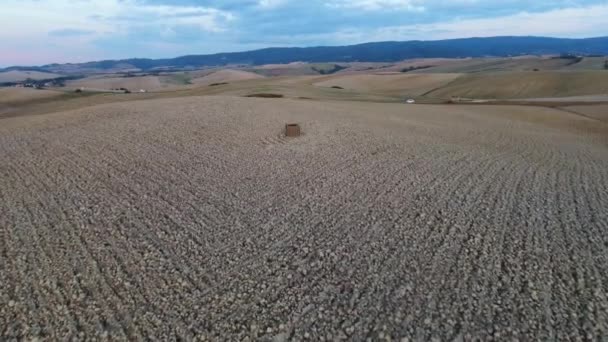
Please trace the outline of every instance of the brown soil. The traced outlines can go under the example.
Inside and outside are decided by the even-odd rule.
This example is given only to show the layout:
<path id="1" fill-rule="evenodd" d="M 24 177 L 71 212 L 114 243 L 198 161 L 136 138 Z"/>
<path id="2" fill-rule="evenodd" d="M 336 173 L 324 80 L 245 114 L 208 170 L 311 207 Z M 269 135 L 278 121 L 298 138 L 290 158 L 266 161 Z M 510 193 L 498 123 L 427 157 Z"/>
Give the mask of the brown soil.
<path id="1" fill-rule="evenodd" d="M 60 113 L 0 119 L 0 340 L 144 340 L 390 340 L 605 340 L 608 329 L 608 215 L 608 128 L 604 123 L 562 111 L 524 106 L 412 106 L 358 102 L 329 102 L 228 97 L 190 97 L 109 104 Z M 283 137 L 284 124 L 298 122 L 306 134 L 294 140 Z"/>

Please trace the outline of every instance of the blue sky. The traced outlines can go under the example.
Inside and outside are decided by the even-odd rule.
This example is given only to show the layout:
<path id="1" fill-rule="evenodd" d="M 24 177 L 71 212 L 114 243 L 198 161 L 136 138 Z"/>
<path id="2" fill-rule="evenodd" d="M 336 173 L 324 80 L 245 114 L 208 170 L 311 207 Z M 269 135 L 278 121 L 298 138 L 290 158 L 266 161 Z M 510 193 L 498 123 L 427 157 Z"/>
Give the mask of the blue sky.
<path id="1" fill-rule="evenodd" d="M 3 0 L 0 12 L 0 44 L 0 66 L 17 65 L 36 65 L 57 62 L 76 62 L 134 57 L 160 58 L 192 54 L 238 51 L 274 46 L 346 45 L 372 41 L 397 40 L 430 40 L 461 37 L 507 35 L 538 35 L 562 37 L 588 37 L 608 35 L 608 1 L 584 0 L 496 0 L 492 1 L 478 0 L 223 0 Z"/>

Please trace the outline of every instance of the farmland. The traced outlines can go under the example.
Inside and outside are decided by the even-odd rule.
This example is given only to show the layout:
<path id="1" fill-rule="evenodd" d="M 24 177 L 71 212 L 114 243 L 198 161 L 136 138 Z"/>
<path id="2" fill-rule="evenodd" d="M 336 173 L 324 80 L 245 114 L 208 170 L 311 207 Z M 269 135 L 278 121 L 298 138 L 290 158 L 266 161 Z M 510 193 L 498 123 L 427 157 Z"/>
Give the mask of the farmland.
<path id="1" fill-rule="evenodd" d="M 473 74 L 466 75 L 446 86 L 431 92 L 426 95 L 437 97 L 459 96 L 477 98 L 502 99 L 546 97 L 558 97 L 603 94 L 608 93 L 608 72 L 596 71 L 541 72 L 528 72 L 504 72 Z"/>
<path id="2" fill-rule="evenodd" d="M 33 71 L 6 71 L 4 72 L 0 72 L 0 83 L 4 83 L 17 82 L 29 80 L 38 80 L 51 79 L 61 76 L 57 74 L 43 72 Z"/>
<path id="3" fill-rule="evenodd" d="M 357 75 L 352 75 L 333 77 L 316 82 L 314 85 L 324 87 L 339 86 L 345 89 L 366 92 L 389 94 L 397 96 L 405 94 L 418 96 L 444 86 L 458 78 L 461 74 L 361 74 Z"/>
<path id="4" fill-rule="evenodd" d="M 593 106 L 574 107 L 572 111 L 531 106 L 465 105 L 411 105 L 348 100 L 260 99 L 235 96 L 198 96 L 194 89 L 180 95 L 108 95 L 71 100 L 45 113 L 38 107 L 26 107 L 22 115 L 0 119 L 0 284 L 0 339 L 88 339 L 311 340 L 548 340 L 605 339 L 608 328 L 608 211 L 608 126 L 594 117 Z M 315 79 L 279 79 L 264 87 L 290 95 L 329 96 L 342 91 L 313 85 Z M 239 94 L 261 91 L 264 80 L 245 80 L 242 86 L 232 84 L 203 90 Z M 299 122 L 304 134 L 297 139 L 282 136 L 284 123 Z"/>
<path id="5" fill-rule="evenodd" d="M 0 104 L 5 104 L 28 103 L 38 100 L 51 99 L 63 95 L 63 93 L 58 91 L 46 90 L 38 90 L 30 88 L 12 88 L 6 87 L 4 88 L 0 87 Z"/>

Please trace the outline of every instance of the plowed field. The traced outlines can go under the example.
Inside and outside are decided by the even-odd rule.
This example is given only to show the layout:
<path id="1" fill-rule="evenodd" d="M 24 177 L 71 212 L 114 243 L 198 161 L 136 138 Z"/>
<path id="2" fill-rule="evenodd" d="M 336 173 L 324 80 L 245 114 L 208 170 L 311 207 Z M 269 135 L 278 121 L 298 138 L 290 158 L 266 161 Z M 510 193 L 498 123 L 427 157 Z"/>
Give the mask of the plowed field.
<path id="1" fill-rule="evenodd" d="M 194 97 L 110 104 L 53 114 L 0 119 L 0 339 L 108 339 L 309 340 L 543 340 L 607 339 L 608 328 L 608 129 L 605 123 L 563 111 L 519 106 L 437 106 L 211 97 Z M 304 136 L 288 139 L 280 134 L 285 123 L 300 122 Z"/>

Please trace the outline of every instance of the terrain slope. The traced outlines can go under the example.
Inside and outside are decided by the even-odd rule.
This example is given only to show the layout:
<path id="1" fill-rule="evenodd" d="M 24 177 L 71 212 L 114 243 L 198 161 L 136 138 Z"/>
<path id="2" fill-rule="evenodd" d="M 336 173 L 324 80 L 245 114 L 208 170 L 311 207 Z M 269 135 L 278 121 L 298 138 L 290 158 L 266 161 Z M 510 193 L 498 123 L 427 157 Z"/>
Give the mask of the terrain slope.
<path id="1" fill-rule="evenodd" d="M 34 80 L 40 80 L 56 78 L 62 76 L 57 74 L 44 72 L 34 71 L 22 71 L 12 70 L 10 71 L 0 72 L 0 83 L 21 82 L 29 79 Z"/>
<path id="2" fill-rule="evenodd" d="M 64 92 L 60 91 L 49 90 L 45 90 L 30 88 L 2 87 L 0 87 L 0 104 L 30 103 L 38 100 L 55 98 L 65 94 Z"/>
<path id="3" fill-rule="evenodd" d="M 427 96 L 447 98 L 454 96 L 458 96 L 470 98 L 494 99 L 534 98 L 578 96 L 585 95 L 608 94 L 608 71 L 571 71 L 557 72 L 553 71 L 545 72 L 541 71 L 537 72 L 530 71 L 528 72 L 506 72 L 471 74 L 464 75 L 448 85 L 428 94 Z"/>
<path id="4" fill-rule="evenodd" d="M 92 76 L 86 78 L 67 82 L 67 86 L 73 88 L 83 88 L 105 90 L 124 88 L 128 89 L 132 91 L 137 91 L 141 89 L 146 90 L 158 90 L 163 88 L 163 84 L 159 76 L 146 76 L 124 77 Z"/>
<path id="5" fill-rule="evenodd" d="M 209 85 L 214 84 L 248 80 L 255 79 L 260 79 L 265 77 L 258 74 L 250 72 L 238 70 L 222 69 L 201 77 L 193 78 L 192 83 L 200 85 Z"/>
<path id="6" fill-rule="evenodd" d="M 377 93 L 391 95 L 400 95 L 404 94 L 418 96 L 443 86 L 447 84 L 460 76 L 460 74 L 412 74 L 391 73 L 387 74 L 362 74 L 342 76 L 340 75 L 333 77 L 314 83 L 314 85 L 324 87 L 340 87 L 349 90 L 353 90 L 365 93 Z"/>
<path id="7" fill-rule="evenodd" d="M 606 340 L 608 328 L 608 131 L 605 123 L 566 111 L 522 106 L 439 106 L 220 97 L 193 97 L 108 104 L 53 114 L 0 119 L 0 339 L 110 339 L 305 340 L 493 340 Z M 281 135 L 284 123 L 300 122 L 304 135 L 292 140 Z"/>

